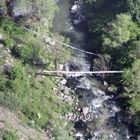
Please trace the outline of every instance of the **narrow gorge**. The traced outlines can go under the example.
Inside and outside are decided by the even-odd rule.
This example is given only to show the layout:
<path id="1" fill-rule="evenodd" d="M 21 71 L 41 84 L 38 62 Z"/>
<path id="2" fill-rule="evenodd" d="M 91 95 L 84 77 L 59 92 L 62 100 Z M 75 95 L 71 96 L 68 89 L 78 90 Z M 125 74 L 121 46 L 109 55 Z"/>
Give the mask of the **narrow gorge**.
<path id="1" fill-rule="evenodd" d="M 125 114 L 118 105 L 115 99 L 114 95 L 109 95 L 105 92 L 107 92 L 107 84 L 104 80 L 105 85 L 93 75 L 74 75 L 66 77 L 67 81 L 66 85 L 73 90 L 75 95 L 78 96 L 79 103 L 75 111 L 76 115 L 71 113 L 69 117 L 75 124 L 76 134 L 76 140 L 124 140 L 135 139 L 135 134 L 133 134 L 129 128 L 129 124 L 127 124 L 128 118 L 123 116 Z M 83 50 L 86 49 L 88 42 L 88 34 L 86 22 L 86 15 L 82 14 L 84 13 L 85 2 L 81 0 L 77 1 L 59 0 L 57 2 L 60 9 L 55 18 L 54 23 L 54 31 L 59 33 L 64 36 L 70 38 L 70 44 L 75 47 Z M 75 50 L 74 55 L 70 61 L 65 65 L 65 71 L 90 71 L 91 69 L 92 60 L 98 56 L 89 55 L 76 51 Z"/>

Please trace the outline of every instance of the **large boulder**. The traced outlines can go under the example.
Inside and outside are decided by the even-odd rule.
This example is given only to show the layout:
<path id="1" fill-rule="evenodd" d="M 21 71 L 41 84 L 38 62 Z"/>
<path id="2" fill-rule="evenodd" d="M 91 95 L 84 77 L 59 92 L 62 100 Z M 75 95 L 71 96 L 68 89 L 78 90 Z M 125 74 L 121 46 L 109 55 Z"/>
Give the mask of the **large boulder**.
<path id="1" fill-rule="evenodd" d="M 85 107 L 83 108 L 82 108 L 84 116 L 88 116 L 87 115 L 89 112 L 89 107 Z"/>

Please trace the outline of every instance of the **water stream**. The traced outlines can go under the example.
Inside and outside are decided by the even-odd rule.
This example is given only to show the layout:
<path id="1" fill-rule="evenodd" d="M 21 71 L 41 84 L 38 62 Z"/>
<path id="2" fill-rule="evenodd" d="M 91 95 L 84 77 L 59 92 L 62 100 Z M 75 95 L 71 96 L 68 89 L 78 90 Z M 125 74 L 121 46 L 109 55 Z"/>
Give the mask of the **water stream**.
<path id="1" fill-rule="evenodd" d="M 83 116 L 79 116 L 79 118 L 75 120 L 75 128 L 77 133 L 75 134 L 75 138 L 78 140 L 129 140 L 129 139 L 133 140 L 135 139 L 129 131 L 127 127 L 123 122 L 123 116 L 122 118 L 118 115 L 121 110 L 116 104 L 114 100 L 113 101 L 113 96 L 108 96 L 104 91 L 104 86 L 101 84 L 102 83 L 91 76 L 77 76 L 73 75 L 73 77 L 68 77 L 67 79 L 68 81 L 66 85 L 75 90 L 75 94 L 78 95 L 79 99 L 79 105 L 80 110 L 83 114 Z M 65 36 L 70 38 L 70 44 L 78 48 L 84 49 L 86 46 L 86 35 L 84 31 L 84 26 L 82 30 L 77 29 L 78 25 L 79 27 L 80 20 L 85 20 L 83 15 L 79 15 L 82 9 L 78 10 L 78 14 L 79 16 L 77 19 L 77 15 L 76 11 L 73 11 L 74 18 L 70 18 L 72 17 L 71 9 L 74 9 L 76 7 L 72 7 L 72 2 L 69 0 L 57 0 L 58 5 L 60 9 L 59 13 L 57 13 L 57 14 L 54 21 L 54 32 L 57 32 Z M 66 63 L 66 70 L 76 70 L 85 71 L 83 70 L 89 71 L 90 69 L 90 57 L 81 52 L 75 51 L 74 55 L 71 60 L 67 65 Z M 73 24 L 74 22 L 76 25 L 75 27 Z"/>

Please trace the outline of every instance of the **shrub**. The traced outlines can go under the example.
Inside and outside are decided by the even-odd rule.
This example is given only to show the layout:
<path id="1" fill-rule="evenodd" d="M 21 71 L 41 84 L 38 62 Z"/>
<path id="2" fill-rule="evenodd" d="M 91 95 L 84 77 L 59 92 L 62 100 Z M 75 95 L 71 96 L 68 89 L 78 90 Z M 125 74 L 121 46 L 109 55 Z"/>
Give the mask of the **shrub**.
<path id="1" fill-rule="evenodd" d="M 0 28 L 2 34 L 4 35 L 5 39 L 5 41 L 4 42 L 6 47 L 10 47 L 10 48 L 14 46 L 16 44 L 15 39 L 16 38 L 20 35 L 23 35 L 24 33 L 23 29 L 19 27 L 17 29 L 17 26 L 12 19 L 13 18 L 7 17 L 0 17 L 0 26 L 1 30 Z"/>
<path id="2" fill-rule="evenodd" d="M 18 140 L 17 134 L 16 136 L 15 133 L 8 131 L 4 131 L 3 138 L 3 140 Z"/>
<path id="3" fill-rule="evenodd" d="M 7 80 L 4 76 L 0 74 L 0 90 L 2 91 L 6 90 L 6 84 Z"/>

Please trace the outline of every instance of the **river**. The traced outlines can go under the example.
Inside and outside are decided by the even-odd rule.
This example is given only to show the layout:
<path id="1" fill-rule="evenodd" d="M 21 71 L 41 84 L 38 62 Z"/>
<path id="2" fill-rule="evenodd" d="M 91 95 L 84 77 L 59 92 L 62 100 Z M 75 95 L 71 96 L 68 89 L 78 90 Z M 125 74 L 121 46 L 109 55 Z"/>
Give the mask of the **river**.
<path id="1" fill-rule="evenodd" d="M 135 137 L 131 133 L 127 127 L 129 127 L 123 122 L 123 118 L 120 114 L 121 114 L 121 108 L 118 107 L 115 101 L 113 96 L 110 96 L 105 93 L 104 88 L 100 81 L 94 78 L 90 75 L 74 75 L 71 77 L 67 77 L 67 86 L 75 91 L 75 95 L 79 97 L 79 106 L 78 104 L 80 114 L 78 118 L 74 120 L 76 133 L 75 134 L 75 139 L 80 140 L 135 140 Z M 55 17 L 53 30 L 58 33 L 66 37 L 70 37 L 70 44 L 80 49 L 86 49 L 86 37 L 85 26 L 81 27 L 82 24 L 80 20 L 81 20 L 86 20 L 82 14 L 82 7 L 72 15 L 71 13 L 72 1 L 68 0 L 57 0 L 58 5 L 60 9 Z M 69 71 L 72 70 L 89 71 L 91 66 L 91 56 L 85 54 L 77 51 L 76 50 L 74 54 L 69 62 L 65 65 L 65 69 Z M 80 21 L 75 15 L 78 14 Z M 75 23 L 76 25 L 72 24 Z"/>

